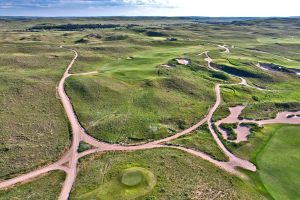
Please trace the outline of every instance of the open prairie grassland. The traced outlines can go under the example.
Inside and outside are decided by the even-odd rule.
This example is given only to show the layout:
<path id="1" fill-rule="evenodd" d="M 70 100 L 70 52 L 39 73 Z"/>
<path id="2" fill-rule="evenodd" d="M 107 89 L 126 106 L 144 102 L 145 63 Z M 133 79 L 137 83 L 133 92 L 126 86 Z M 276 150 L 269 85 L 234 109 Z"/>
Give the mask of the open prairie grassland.
<path id="1" fill-rule="evenodd" d="M 56 89 L 65 69 L 73 58 L 72 49 L 78 51 L 78 58 L 69 72 L 74 75 L 66 78 L 65 87 L 79 122 L 89 135 L 96 139 L 110 144 L 137 145 L 166 138 L 189 128 L 205 117 L 216 102 L 215 86 L 221 83 L 221 103 L 211 118 L 215 122 L 228 116 L 230 107 L 241 105 L 246 106 L 239 118 L 258 120 L 275 118 L 277 113 L 285 111 L 300 111 L 300 55 L 300 19 L 252 19 L 237 21 L 210 20 L 199 18 L 12 18 L 0 18 L 0 182 L 10 179 L 52 163 L 62 157 L 71 146 L 72 132 Z M 109 152 L 93 154 L 80 159 L 76 181 L 70 194 L 70 199 L 130 200 L 135 199 L 157 200 L 166 199 L 265 199 L 292 200 L 300 198 L 299 153 L 300 140 L 299 125 L 273 124 L 251 130 L 247 141 L 236 143 L 221 139 L 230 152 L 255 164 L 257 168 L 256 172 L 241 171 L 248 177 L 243 179 L 233 175 L 200 158 L 177 149 L 159 148 L 130 152 Z M 58 199 L 65 175 L 56 171 L 1 191 L 0 199 Z M 206 123 L 194 130 L 165 144 L 169 146 L 181 147 L 203 152 L 218 161 L 228 161 L 228 157 L 217 144 Z M 127 181 L 134 186 L 124 184 L 123 178 L 126 170 L 132 171 Z M 248 85 L 241 85 L 239 77 L 244 78 Z M 212 60 L 209 67 L 206 60 L 209 56 Z M 181 63 L 176 59 L 182 59 L 188 63 Z"/>
<path id="2" fill-rule="evenodd" d="M 20 43 L 6 43 L 2 41 L 0 52 L 1 52 L 0 63 L 1 68 L 0 79 L 0 110 L 0 130 L 1 134 L 0 149 L 1 153 L 0 166 L 1 166 L 0 179 L 5 179 L 52 162 L 62 155 L 64 151 L 70 145 L 68 124 L 62 108 L 56 96 L 56 86 L 66 65 L 71 57 L 68 53 L 48 44 Z"/>

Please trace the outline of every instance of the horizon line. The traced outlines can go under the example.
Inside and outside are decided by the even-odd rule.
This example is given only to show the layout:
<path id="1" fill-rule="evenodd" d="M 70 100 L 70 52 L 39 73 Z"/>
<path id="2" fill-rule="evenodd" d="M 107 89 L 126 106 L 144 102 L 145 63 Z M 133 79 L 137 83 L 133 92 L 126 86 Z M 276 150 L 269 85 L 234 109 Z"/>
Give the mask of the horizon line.
<path id="1" fill-rule="evenodd" d="M 300 18 L 300 14 L 299 16 L 192 16 L 194 15 L 188 16 L 190 15 L 182 16 L 181 15 L 175 16 L 177 15 L 171 16 L 164 16 L 156 15 L 158 16 L 144 15 L 131 15 L 133 16 L 125 15 L 114 15 L 108 16 L 110 15 L 106 15 L 100 16 L 102 15 L 96 16 L 97 15 L 87 16 L 48 16 L 30 15 L 0 15 L 0 19 L 2 17 L 15 17 L 42 18 L 88 18 L 92 17 L 99 18 L 121 17 L 125 18 L 140 17 L 146 17 L 153 18 L 157 17 L 174 18 L 189 18 L 193 17 L 204 18 Z"/>

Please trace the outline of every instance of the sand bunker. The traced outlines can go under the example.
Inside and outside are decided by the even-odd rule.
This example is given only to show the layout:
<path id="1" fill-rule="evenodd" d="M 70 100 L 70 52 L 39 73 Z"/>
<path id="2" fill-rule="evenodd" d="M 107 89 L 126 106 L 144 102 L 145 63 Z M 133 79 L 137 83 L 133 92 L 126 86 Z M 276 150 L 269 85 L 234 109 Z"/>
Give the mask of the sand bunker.
<path id="1" fill-rule="evenodd" d="M 221 134 L 223 138 L 227 140 L 228 139 L 228 135 L 226 131 L 219 127 L 222 124 L 238 123 L 238 127 L 234 130 L 237 135 L 237 139 L 232 141 L 233 142 L 237 143 L 248 140 L 248 136 L 251 134 L 250 129 L 249 127 L 241 125 L 241 123 L 254 123 L 260 126 L 267 124 L 299 124 L 300 122 L 300 111 L 296 112 L 282 112 L 278 113 L 276 117 L 273 119 L 262 120 L 258 121 L 256 120 L 240 119 L 239 117 L 245 106 L 234 106 L 236 107 L 231 107 L 229 108 L 230 112 L 230 115 L 225 118 L 218 121 L 215 124 L 218 130 Z"/>
<path id="2" fill-rule="evenodd" d="M 179 63 L 177 64 L 186 65 L 187 65 L 191 62 L 189 60 L 185 59 L 177 59 L 175 60 Z"/>
<path id="3" fill-rule="evenodd" d="M 248 140 L 248 136 L 249 136 L 251 132 L 250 133 L 250 128 L 245 126 L 238 125 L 237 129 L 234 129 L 234 131 L 235 131 L 237 135 L 237 139 L 234 141 L 237 143 L 244 141 L 247 141 Z"/>

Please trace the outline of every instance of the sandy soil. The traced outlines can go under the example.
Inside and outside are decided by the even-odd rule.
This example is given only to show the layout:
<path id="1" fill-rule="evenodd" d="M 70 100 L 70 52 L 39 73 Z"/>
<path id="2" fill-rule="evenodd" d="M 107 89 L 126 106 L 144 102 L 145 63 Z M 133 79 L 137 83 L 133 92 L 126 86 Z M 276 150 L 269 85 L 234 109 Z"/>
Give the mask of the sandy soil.
<path id="1" fill-rule="evenodd" d="M 237 134 L 237 139 L 234 141 L 237 143 L 244 141 L 247 141 L 248 139 L 249 134 L 250 136 L 250 128 L 245 126 L 237 125 L 239 126 L 235 129 L 234 130 Z"/>
<path id="2" fill-rule="evenodd" d="M 177 62 L 182 65 L 188 65 L 190 61 L 189 61 L 185 59 L 176 59 Z"/>
<path id="3" fill-rule="evenodd" d="M 230 51 L 228 47 L 226 46 L 228 45 L 218 45 L 219 48 L 223 48 L 224 50 L 223 54 L 224 53 L 230 53 Z"/>
<path id="4" fill-rule="evenodd" d="M 99 73 L 97 71 L 93 71 L 91 72 L 80 73 L 74 74 L 69 74 L 73 76 L 87 75 L 95 75 Z"/>
<path id="5" fill-rule="evenodd" d="M 290 118 L 289 115 L 296 115 L 300 114 L 300 111 L 296 112 L 281 112 L 277 114 L 276 118 L 272 119 L 264 120 L 256 121 L 258 120 L 253 120 L 239 119 L 239 117 L 245 106 L 237 106 L 229 108 L 230 111 L 230 115 L 223 119 L 216 122 L 215 125 L 217 126 L 218 130 L 222 135 L 223 138 L 227 140 L 228 139 L 226 131 L 225 131 L 221 128 L 220 127 L 221 124 L 235 123 L 239 123 L 239 125 L 237 129 L 235 129 L 235 130 L 237 134 L 237 139 L 232 142 L 234 142 L 238 143 L 242 141 L 247 141 L 248 139 L 247 138 L 250 133 L 250 129 L 246 127 L 242 126 L 240 126 L 240 123 L 255 123 L 259 125 L 272 124 L 300 124 L 300 117 L 295 116 L 295 117 Z"/>

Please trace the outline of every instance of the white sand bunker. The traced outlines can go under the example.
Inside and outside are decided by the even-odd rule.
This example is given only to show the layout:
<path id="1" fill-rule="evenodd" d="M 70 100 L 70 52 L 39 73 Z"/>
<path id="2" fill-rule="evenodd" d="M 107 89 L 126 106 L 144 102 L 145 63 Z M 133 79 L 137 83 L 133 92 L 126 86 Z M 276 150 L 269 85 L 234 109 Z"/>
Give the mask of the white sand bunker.
<path id="1" fill-rule="evenodd" d="M 128 59 L 126 60 L 132 60 L 134 58 L 130 56 L 126 58 Z"/>
<path id="2" fill-rule="evenodd" d="M 250 129 L 250 128 L 246 126 L 242 126 L 239 124 L 237 128 L 233 130 L 235 131 L 237 135 L 237 139 L 233 142 L 240 143 L 238 142 L 248 141 L 248 136 L 251 134 Z"/>
<path id="3" fill-rule="evenodd" d="M 180 58 L 181 59 L 177 59 L 175 60 L 179 63 L 178 64 L 184 65 L 188 65 L 190 62 L 190 61 L 186 59 Z"/>

